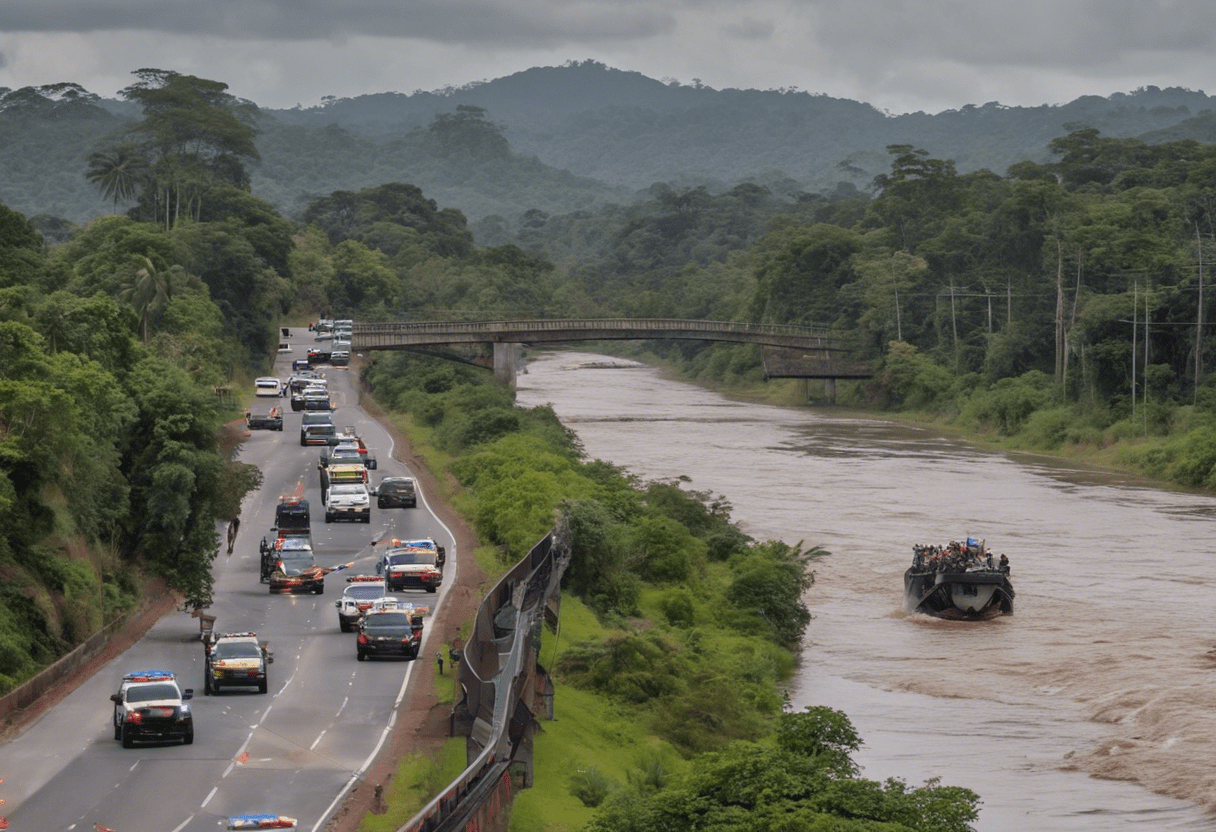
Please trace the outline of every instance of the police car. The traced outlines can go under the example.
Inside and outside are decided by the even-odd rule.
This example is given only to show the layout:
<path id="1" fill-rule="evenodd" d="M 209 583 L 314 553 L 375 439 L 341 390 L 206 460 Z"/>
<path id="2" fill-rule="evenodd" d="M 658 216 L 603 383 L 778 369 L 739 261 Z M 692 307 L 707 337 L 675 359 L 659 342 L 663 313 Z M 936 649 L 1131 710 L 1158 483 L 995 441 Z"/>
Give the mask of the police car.
<path id="1" fill-rule="evenodd" d="M 377 573 L 383 575 L 389 590 L 398 591 L 408 588 L 420 588 L 431 593 L 436 592 L 442 581 L 445 550 L 430 538 L 411 540 L 393 539 L 388 550 L 384 553 L 377 565 Z"/>
<path id="2" fill-rule="evenodd" d="M 256 687 L 259 693 L 266 693 L 268 689 L 268 664 L 273 662 L 273 655 L 267 647 L 259 642 L 256 634 L 252 632 L 222 634 L 213 636 L 206 643 L 204 695 L 218 693 L 221 687 Z"/>
<path id="3" fill-rule="evenodd" d="M 109 698 L 114 704 L 113 724 L 115 740 L 121 740 L 123 748 L 132 748 L 136 739 L 181 739 L 184 744 L 192 744 L 194 739 L 193 717 L 190 705 L 185 703 L 194 695 L 192 689 L 181 690 L 173 673 L 165 670 L 145 670 L 124 674 L 118 691 Z"/>
<path id="4" fill-rule="evenodd" d="M 386 590 L 384 580 L 377 576 L 354 576 L 347 579 L 348 585 L 340 599 L 334 602 L 338 612 L 339 627 L 342 632 L 349 632 L 355 629 L 359 621 L 373 606 L 376 601 L 385 597 Z"/>
<path id="5" fill-rule="evenodd" d="M 297 829 L 297 820 L 283 815 L 261 814 L 247 814 L 228 818 L 227 830 Z"/>

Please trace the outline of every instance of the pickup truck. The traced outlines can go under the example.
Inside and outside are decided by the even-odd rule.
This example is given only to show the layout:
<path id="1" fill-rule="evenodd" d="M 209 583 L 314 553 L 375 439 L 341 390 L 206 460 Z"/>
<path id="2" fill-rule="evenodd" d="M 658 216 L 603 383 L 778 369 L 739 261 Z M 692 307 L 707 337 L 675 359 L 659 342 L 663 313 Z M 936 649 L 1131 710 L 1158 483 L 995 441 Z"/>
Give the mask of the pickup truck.
<path id="1" fill-rule="evenodd" d="M 246 420 L 247 428 L 251 430 L 263 429 L 282 432 L 283 428 L 283 418 L 281 409 L 277 406 L 270 409 L 267 413 L 261 414 L 257 414 L 250 412 L 246 412 Z"/>

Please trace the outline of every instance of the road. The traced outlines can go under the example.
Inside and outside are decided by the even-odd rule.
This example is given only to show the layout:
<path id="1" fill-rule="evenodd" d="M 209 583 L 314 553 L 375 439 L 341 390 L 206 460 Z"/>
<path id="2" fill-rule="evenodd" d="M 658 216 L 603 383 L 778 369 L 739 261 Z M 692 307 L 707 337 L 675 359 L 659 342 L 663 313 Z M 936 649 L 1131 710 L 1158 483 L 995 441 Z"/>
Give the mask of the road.
<path id="1" fill-rule="evenodd" d="M 340 633 L 334 603 L 351 574 L 374 574 L 377 542 L 397 537 L 433 537 L 449 551 L 444 585 L 434 596 L 417 590 L 398 593 L 405 599 L 438 607 L 453 582 L 459 556 L 451 533 L 431 511 L 423 492 L 417 509 L 372 509 L 372 523 L 324 523 L 317 466 L 320 448 L 299 446 L 299 416 L 284 398 L 284 432 L 254 431 L 241 447 L 240 460 L 260 466 L 265 485 L 245 500 L 234 554 L 226 557 L 223 546 L 215 565 L 214 613 L 217 632 L 254 631 L 274 649 L 267 695 L 230 690 L 213 697 L 202 696 L 203 649 L 198 640 L 198 621 L 181 612 L 163 617 L 141 640 L 0 750 L 0 812 L 15 832 L 92 831 L 96 824 L 120 832 L 187 832 L 222 829 L 228 815 L 265 812 L 298 817 L 300 830 L 317 830 L 374 757 L 387 736 L 412 675 L 413 662 L 356 661 L 354 635 Z M 124 673 L 140 669 L 168 669 L 194 691 L 195 742 L 191 746 L 144 744 L 125 750 L 113 739 L 111 695 Z M 324 595 L 271 595 L 259 579 L 258 542 L 270 531 L 278 498 L 302 481 L 312 508 L 314 545 L 319 564 L 329 566 L 355 561 L 354 568 L 327 576 Z M 333 396 L 337 426 L 354 425 L 376 455 L 379 466 L 371 480 L 412 473 L 393 459 L 390 435 L 358 406 L 353 375 L 344 368 L 324 368 Z M 292 330 L 292 352 L 280 354 L 275 373 L 285 379 L 290 373 L 290 361 L 313 343 L 309 331 Z M 430 656 L 430 627 L 424 633 L 421 656 Z"/>

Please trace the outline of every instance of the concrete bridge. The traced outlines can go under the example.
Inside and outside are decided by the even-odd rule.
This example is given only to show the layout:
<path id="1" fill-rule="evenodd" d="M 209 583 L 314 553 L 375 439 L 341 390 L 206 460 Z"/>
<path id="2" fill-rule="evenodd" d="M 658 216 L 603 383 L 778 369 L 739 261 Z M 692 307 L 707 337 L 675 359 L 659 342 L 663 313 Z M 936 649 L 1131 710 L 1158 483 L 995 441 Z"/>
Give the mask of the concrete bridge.
<path id="1" fill-rule="evenodd" d="M 780 349 L 784 359 L 780 370 L 772 376 L 828 379 L 869 377 L 869 369 L 845 358 L 855 345 L 847 334 L 822 328 L 736 322 L 671 319 L 547 319 L 483 321 L 356 322 L 352 328 L 351 351 L 419 349 L 427 346 L 486 343 L 493 345 L 493 369 L 497 380 L 514 386 L 519 345 L 608 340 L 705 340 L 755 344 Z"/>

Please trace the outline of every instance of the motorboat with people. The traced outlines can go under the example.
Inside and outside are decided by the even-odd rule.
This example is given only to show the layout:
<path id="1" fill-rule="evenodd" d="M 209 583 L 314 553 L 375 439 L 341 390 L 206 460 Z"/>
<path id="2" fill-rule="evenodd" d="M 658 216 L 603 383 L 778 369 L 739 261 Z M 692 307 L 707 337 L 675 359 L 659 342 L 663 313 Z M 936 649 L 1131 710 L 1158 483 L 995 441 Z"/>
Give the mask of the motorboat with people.
<path id="1" fill-rule="evenodd" d="M 984 541 L 969 537 L 963 542 L 954 541 L 944 546 L 914 545 L 912 566 L 904 574 L 905 608 L 909 611 L 952 620 L 985 620 L 1013 613 L 1014 590 L 1010 578 L 1009 559 L 1003 554 L 996 560 Z"/>

